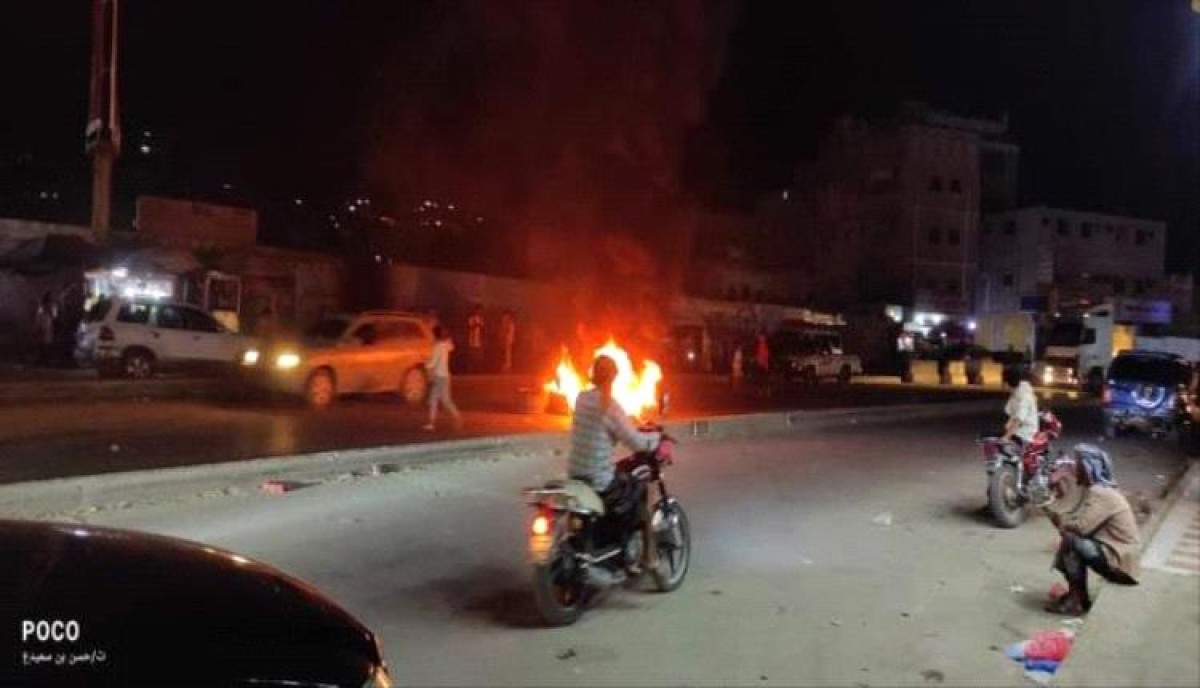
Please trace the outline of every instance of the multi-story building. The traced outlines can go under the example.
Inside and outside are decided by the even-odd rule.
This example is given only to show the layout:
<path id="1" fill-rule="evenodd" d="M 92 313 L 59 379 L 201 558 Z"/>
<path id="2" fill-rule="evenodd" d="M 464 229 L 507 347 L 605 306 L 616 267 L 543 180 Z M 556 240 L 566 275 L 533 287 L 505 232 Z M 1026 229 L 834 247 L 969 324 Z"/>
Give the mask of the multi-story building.
<path id="1" fill-rule="evenodd" d="M 1170 288 L 1165 272 L 1166 226 L 1163 222 L 1105 214 L 1036 206 L 989 215 L 984 221 L 980 241 L 981 258 L 976 303 L 977 313 L 1069 310 L 1116 296 L 1143 297 L 1163 296 Z"/>
<path id="2" fill-rule="evenodd" d="M 909 102 L 895 118 L 871 122 L 844 116 L 821 142 L 816 162 L 801 175 L 808 189 L 796 188 L 796 202 L 809 206 L 798 229 L 809 236 L 806 261 L 817 283 L 851 285 L 852 301 L 888 302 L 904 306 L 912 314 L 929 313 L 950 317 L 962 317 L 971 312 L 978 258 L 978 229 L 982 207 L 1003 208 L 1015 201 L 1018 147 L 1003 140 L 1007 122 L 958 117 Z"/>

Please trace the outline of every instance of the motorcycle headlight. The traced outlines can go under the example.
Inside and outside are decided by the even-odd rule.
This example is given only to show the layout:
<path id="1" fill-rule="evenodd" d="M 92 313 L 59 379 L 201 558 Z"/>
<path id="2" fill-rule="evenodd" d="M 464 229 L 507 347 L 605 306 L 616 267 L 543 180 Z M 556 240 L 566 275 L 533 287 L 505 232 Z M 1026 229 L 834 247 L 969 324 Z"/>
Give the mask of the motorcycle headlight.
<path id="1" fill-rule="evenodd" d="M 278 369 L 290 369 L 298 367 L 301 362 L 301 358 L 298 354 L 292 353 L 282 353 L 276 359 L 275 364 Z"/>
<path id="2" fill-rule="evenodd" d="M 243 353 L 241 361 L 242 365 L 249 366 L 257 365 L 260 357 L 260 351 L 251 348 Z"/>

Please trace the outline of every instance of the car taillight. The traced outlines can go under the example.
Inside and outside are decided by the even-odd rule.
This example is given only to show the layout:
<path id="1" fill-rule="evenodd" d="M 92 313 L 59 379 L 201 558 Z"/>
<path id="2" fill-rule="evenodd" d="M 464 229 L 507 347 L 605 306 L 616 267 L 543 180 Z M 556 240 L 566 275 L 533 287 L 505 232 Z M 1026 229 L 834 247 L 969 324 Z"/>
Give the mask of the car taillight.
<path id="1" fill-rule="evenodd" d="M 98 339 L 101 341 L 109 342 L 115 340 L 115 335 L 112 329 L 107 326 L 101 327 Z"/>

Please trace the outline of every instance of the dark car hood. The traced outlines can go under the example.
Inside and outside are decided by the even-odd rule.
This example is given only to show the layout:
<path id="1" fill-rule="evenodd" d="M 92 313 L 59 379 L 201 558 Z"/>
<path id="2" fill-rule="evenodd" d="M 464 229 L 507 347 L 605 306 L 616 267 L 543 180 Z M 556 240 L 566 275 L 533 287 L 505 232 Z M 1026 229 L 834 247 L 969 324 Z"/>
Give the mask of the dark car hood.
<path id="1" fill-rule="evenodd" d="M 19 623 L 5 629 L 0 651 L 0 684 L 9 685 L 3 673 L 13 667 L 24 672 L 17 683 L 132 685 L 237 685 L 252 680 L 279 680 L 361 686 L 373 665 L 381 662 L 372 633 L 357 620 L 308 585 L 269 566 L 220 549 L 161 536 L 88 526 L 0 520 L 0 591 L 0 620 L 75 620 L 80 626 L 77 642 L 22 641 Z M 75 666 L 25 666 L 25 654 L 75 657 L 92 654 Z M 16 642 L 15 651 L 6 648 L 9 640 Z"/>

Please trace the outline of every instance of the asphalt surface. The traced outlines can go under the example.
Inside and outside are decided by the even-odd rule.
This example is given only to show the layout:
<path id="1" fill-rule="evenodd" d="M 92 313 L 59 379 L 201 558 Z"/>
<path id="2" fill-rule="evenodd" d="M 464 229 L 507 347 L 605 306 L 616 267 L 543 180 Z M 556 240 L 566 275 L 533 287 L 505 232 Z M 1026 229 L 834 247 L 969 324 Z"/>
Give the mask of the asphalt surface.
<path id="1" fill-rule="evenodd" d="M 0 484 L 151 468 L 185 466 L 257 458 L 485 436 L 566 429 L 566 417 L 546 412 L 534 379 L 493 377 L 455 380 L 455 396 L 466 417 L 461 430 L 445 423 L 434 433 L 421 430 L 426 418 L 422 409 L 406 407 L 397 396 L 345 399 L 326 411 L 314 412 L 286 400 L 273 400 L 234 387 L 222 400 L 168 400 L 150 399 L 35 402 L 0 407 Z M 814 389 L 786 388 L 765 396 L 746 390 L 734 392 L 722 378 L 686 377 L 672 383 L 672 415 L 717 415 L 779 409 L 815 409 L 995 398 L 1002 407 L 1000 391 L 962 387 L 942 388 L 886 384 L 822 385 Z"/>
<path id="2" fill-rule="evenodd" d="M 396 678 L 407 685 L 1025 685 L 1020 665 L 1004 657 L 1004 646 L 1061 623 L 1041 610 L 1049 586 L 1058 580 L 1049 565 L 1057 535 L 1040 516 L 1012 531 L 996 529 L 983 513 L 984 471 L 973 436 L 997 421 L 991 415 L 821 431 L 803 430 L 777 437 L 685 443 L 667 480 L 691 516 L 695 560 L 681 589 L 668 595 L 622 589 L 609 594 L 574 627 L 543 629 L 533 612 L 525 553 L 527 512 L 518 490 L 563 472 L 563 456 L 542 453 L 447 461 L 371 478 L 336 480 L 278 496 L 248 493 L 61 517 L 167 533 L 211 543 L 272 563 L 317 585 L 379 633 Z M 1108 443 L 1122 488 L 1154 498 L 1182 461 L 1171 444 L 1131 437 Z M 1100 420 L 1094 407 L 1064 409 L 1065 445 L 1096 438 Z"/>

